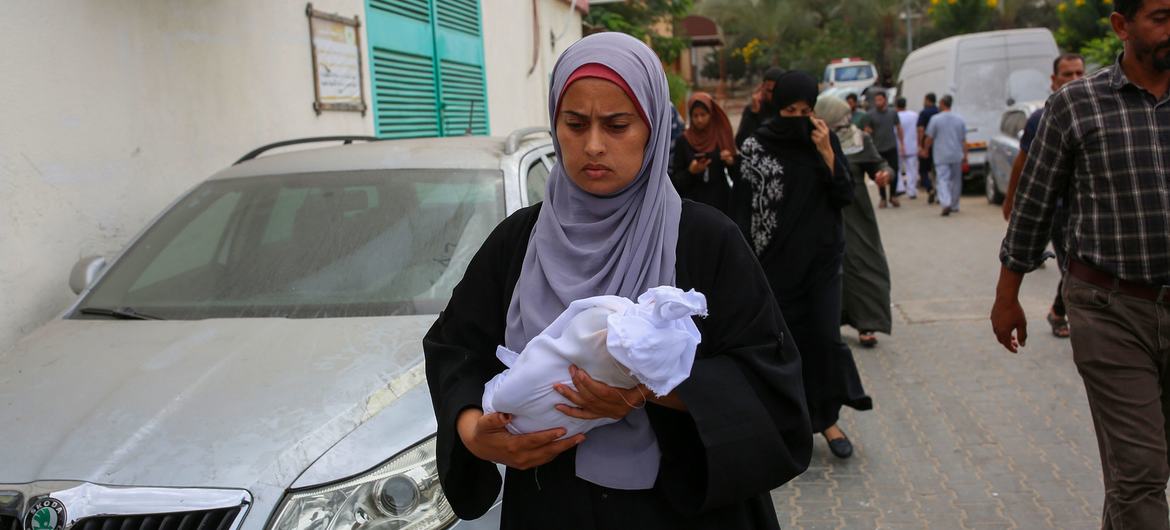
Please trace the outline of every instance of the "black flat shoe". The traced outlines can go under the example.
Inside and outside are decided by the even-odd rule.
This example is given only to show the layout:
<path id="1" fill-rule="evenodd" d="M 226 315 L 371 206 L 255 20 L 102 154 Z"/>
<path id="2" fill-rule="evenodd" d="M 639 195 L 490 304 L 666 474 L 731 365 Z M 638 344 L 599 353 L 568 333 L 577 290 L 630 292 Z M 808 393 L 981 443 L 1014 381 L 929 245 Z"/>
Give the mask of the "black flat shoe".
<path id="1" fill-rule="evenodd" d="M 835 456 L 842 459 L 846 459 L 852 456 L 853 452 L 853 446 L 849 439 L 844 437 L 831 440 L 827 440 L 830 451 Z"/>

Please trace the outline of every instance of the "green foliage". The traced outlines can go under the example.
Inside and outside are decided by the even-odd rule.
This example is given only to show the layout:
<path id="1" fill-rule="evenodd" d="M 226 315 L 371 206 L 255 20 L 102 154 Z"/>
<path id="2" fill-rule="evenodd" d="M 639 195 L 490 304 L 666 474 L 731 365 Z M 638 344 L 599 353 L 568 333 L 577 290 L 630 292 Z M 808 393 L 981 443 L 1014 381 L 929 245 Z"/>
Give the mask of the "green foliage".
<path id="1" fill-rule="evenodd" d="M 747 66 L 742 55 L 733 55 L 727 51 L 726 47 L 720 50 L 724 58 L 724 73 L 729 80 L 736 81 L 743 80 L 747 75 Z M 718 79 L 720 75 L 718 56 L 703 65 L 701 72 L 702 76 L 711 79 Z"/>
<path id="2" fill-rule="evenodd" d="M 1114 9 L 1111 1 L 1101 0 L 1062 0 L 1055 8 L 1059 22 L 1059 26 L 1055 33 L 1058 44 L 1065 50 L 1080 50 L 1090 41 L 1103 37 L 1112 37 L 1113 33 L 1108 18 Z"/>
<path id="3" fill-rule="evenodd" d="M 673 104 L 677 107 L 683 106 L 688 96 L 689 87 L 687 82 L 682 76 L 672 72 L 667 72 L 666 74 L 669 90 L 670 98 Z"/>
<path id="4" fill-rule="evenodd" d="M 943 34 L 949 36 L 984 31 L 992 29 L 996 21 L 996 9 L 998 5 L 998 0 L 931 0 L 927 11 L 935 28 Z"/>
<path id="5" fill-rule="evenodd" d="M 605 28 L 606 30 L 626 33 L 649 43 L 651 47 L 665 63 L 674 63 L 688 44 L 683 38 L 658 35 L 652 28 L 657 23 L 664 21 L 668 24 L 685 16 L 693 7 L 693 0 L 632 0 L 624 2 L 592 6 L 583 22 L 588 26 Z"/>
<path id="6" fill-rule="evenodd" d="M 1088 41 L 1081 48 L 1080 52 L 1085 58 L 1087 65 L 1104 66 L 1108 66 L 1114 63 L 1117 57 L 1122 51 L 1124 43 L 1120 39 L 1113 35 L 1103 37 L 1099 37 Z"/>
<path id="7" fill-rule="evenodd" d="M 822 30 L 811 34 L 799 40 L 787 43 L 781 50 L 779 55 L 785 59 L 784 64 L 789 69 L 804 71 L 819 79 L 826 65 L 834 58 L 859 56 L 872 60 L 876 60 L 875 50 L 879 47 L 876 32 L 870 31 L 860 31 L 842 20 L 834 20 L 827 23 Z"/>

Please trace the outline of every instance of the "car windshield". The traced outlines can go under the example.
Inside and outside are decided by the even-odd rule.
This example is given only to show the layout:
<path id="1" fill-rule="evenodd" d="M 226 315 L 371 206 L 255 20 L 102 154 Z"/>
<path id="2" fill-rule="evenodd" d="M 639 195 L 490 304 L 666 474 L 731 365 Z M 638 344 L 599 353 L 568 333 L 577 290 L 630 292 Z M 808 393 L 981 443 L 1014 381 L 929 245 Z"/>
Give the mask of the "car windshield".
<path id="1" fill-rule="evenodd" d="M 314 318 L 438 313 L 445 305 L 470 260 L 504 213 L 502 175 L 499 171 L 406 169 L 282 175 L 207 181 L 167 211 L 117 262 L 78 306 L 82 308 L 125 308 L 166 319 L 269 317 Z M 100 318 L 75 313 L 72 318 Z"/>
<path id="2" fill-rule="evenodd" d="M 874 78 L 873 67 L 869 65 L 858 65 L 856 66 L 845 66 L 836 68 L 834 75 L 835 81 L 839 82 L 860 81 Z"/>

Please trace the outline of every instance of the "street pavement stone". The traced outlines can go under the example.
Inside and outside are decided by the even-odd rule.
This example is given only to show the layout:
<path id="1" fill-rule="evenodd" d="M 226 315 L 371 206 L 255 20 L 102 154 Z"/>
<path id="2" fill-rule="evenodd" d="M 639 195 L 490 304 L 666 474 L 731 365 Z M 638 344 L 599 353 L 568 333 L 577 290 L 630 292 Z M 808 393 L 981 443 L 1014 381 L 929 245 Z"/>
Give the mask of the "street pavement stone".
<path id="1" fill-rule="evenodd" d="M 834 458 L 818 434 L 809 471 L 771 493 L 783 528 L 811 529 L 1091 529 L 1100 527 L 1099 514 L 1103 492 L 1095 439 L 1083 386 L 1073 363 L 1069 341 L 1052 336 L 1044 319 L 1060 277 L 1054 263 L 1026 277 L 1021 296 L 1030 328 L 1028 344 L 1017 356 L 1006 351 L 993 339 L 988 318 L 999 268 L 998 249 L 1006 227 L 999 210 L 978 196 L 963 197 L 960 213 L 943 219 L 922 193 L 917 200 L 902 200 L 903 207 L 877 210 L 883 241 L 891 267 L 894 331 L 871 350 L 859 347 L 854 329 L 842 328 L 875 409 L 869 412 L 843 411 L 841 426 L 855 444 L 855 456 L 846 460 Z"/>

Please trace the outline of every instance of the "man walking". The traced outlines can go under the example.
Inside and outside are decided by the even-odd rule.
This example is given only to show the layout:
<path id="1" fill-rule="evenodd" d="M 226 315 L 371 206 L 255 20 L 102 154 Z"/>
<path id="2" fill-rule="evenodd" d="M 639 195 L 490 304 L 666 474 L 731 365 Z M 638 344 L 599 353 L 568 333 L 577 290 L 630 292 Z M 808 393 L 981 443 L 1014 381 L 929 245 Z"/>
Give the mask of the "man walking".
<path id="1" fill-rule="evenodd" d="M 962 166 L 967 160 L 966 125 L 963 119 L 952 111 L 953 99 L 951 95 L 944 95 L 939 103 L 940 112 L 931 118 L 925 132 L 925 141 L 924 148 L 931 150 L 936 178 L 935 186 L 939 204 L 943 207 L 941 213 L 944 217 L 959 211 L 959 205 L 962 187 Z"/>
<path id="2" fill-rule="evenodd" d="M 1170 243 L 1170 47 L 1170 0 L 1115 0 L 1110 24 L 1125 46 L 1115 64 L 1067 85 L 1050 99 L 1027 159 L 1001 253 L 1001 270 L 991 320 L 998 341 L 1014 353 L 1027 342 L 1026 318 L 1017 298 L 1024 274 L 1040 265 L 1058 199 L 1064 195 L 1068 209 L 1068 267 L 1063 295 L 1071 324 L 1073 357 L 1084 382 L 1102 460 L 1104 488 L 1103 529 L 1170 529 L 1166 496 L 1170 434 Z"/>
<path id="3" fill-rule="evenodd" d="M 743 109 L 735 138 L 736 145 L 741 146 L 746 139 L 756 132 L 759 127 L 769 120 L 775 118 L 779 111 L 772 103 L 772 96 L 776 81 L 785 71 L 780 67 L 770 67 L 765 71 L 761 83 L 753 93 L 752 99 Z"/>
<path id="4" fill-rule="evenodd" d="M 1020 140 L 1020 150 L 1013 164 L 1007 194 L 1003 206 L 1004 219 L 1009 221 L 1014 202 L 1014 196 L 1027 156 L 1027 152 L 1034 138 L 1044 111 L 1043 107 L 1035 111 L 1028 119 Z M 1051 79 L 1051 88 L 1054 93 L 1069 82 L 1083 77 L 1085 68 L 1084 59 L 1080 54 L 1066 53 L 1057 58 L 1054 63 Z M 1063 274 L 1066 268 L 1065 249 L 1065 228 L 1067 220 L 1067 210 L 1062 200 L 1058 200 L 1057 207 L 1054 213 L 1054 220 L 1050 238 L 1057 258 L 1058 265 Z M 1061 338 L 1068 338 L 1070 333 L 1066 315 L 1066 310 L 1061 293 L 1063 282 L 1057 285 L 1057 291 L 1047 319 L 1054 336 Z"/>
<path id="5" fill-rule="evenodd" d="M 900 193 L 898 189 L 899 161 L 899 153 L 903 148 L 903 131 L 896 112 L 888 106 L 887 96 L 884 91 L 878 90 L 873 93 L 873 106 L 868 113 L 874 143 L 877 150 L 890 167 L 894 177 L 888 186 L 888 204 L 897 207 L 901 207 L 897 197 Z M 880 197 L 879 208 L 887 208 L 887 187 L 879 187 L 879 193 Z"/>
<path id="6" fill-rule="evenodd" d="M 901 169 L 901 188 L 910 199 L 916 199 L 919 175 L 918 170 L 918 144 L 916 136 L 912 134 L 904 134 L 902 145 L 899 155 L 899 165 Z M 907 109 L 907 101 L 903 96 L 896 99 L 896 106 L 901 130 L 905 132 L 915 130 L 919 117 L 917 112 Z"/>
<path id="7" fill-rule="evenodd" d="M 925 148 L 925 131 L 932 117 L 939 112 L 936 103 L 936 96 L 933 92 L 925 94 L 923 109 L 919 114 L 917 126 L 917 145 L 922 146 L 919 150 L 919 172 L 924 189 L 928 192 L 928 204 L 933 204 L 936 199 L 935 189 L 932 177 L 934 170 L 933 161 L 930 150 Z"/>
<path id="8" fill-rule="evenodd" d="M 870 123 L 868 115 L 865 111 L 859 108 L 858 96 L 854 93 L 850 93 L 846 95 L 845 99 L 851 110 L 851 116 L 850 116 L 852 124 L 862 130 L 866 130 L 870 129 Z"/>

